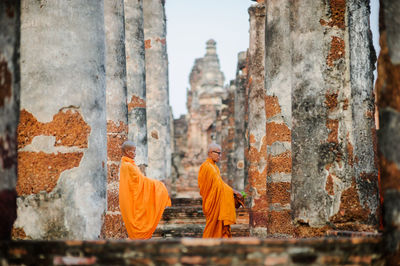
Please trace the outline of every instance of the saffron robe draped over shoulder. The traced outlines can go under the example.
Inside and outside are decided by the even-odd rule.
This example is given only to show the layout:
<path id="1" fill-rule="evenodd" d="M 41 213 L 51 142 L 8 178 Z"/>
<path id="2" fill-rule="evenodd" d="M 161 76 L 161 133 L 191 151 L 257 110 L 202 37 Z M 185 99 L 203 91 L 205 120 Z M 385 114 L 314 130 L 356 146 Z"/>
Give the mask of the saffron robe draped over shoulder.
<path id="1" fill-rule="evenodd" d="M 138 167 L 132 159 L 124 156 L 121 160 L 120 173 L 119 196 L 119 200 L 120 210 L 130 239 L 149 239 L 155 230 L 163 214 L 165 207 L 171 206 L 171 201 L 169 197 L 168 192 L 164 184 L 159 181 L 151 179 L 143 175 Z"/>
<path id="2" fill-rule="evenodd" d="M 220 170 L 213 160 L 209 158 L 201 165 L 198 176 L 198 184 L 203 203 L 202 202 L 203 212 L 206 217 L 206 225 L 203 234 L 203 238 L 215 238 L 230 237 L 230 225 L 236 223 L 236 213 L 233 193 L 233 189 L 223 181 L 220 175 Z M 227 235 L 227 229 L 229 230 Z"/>

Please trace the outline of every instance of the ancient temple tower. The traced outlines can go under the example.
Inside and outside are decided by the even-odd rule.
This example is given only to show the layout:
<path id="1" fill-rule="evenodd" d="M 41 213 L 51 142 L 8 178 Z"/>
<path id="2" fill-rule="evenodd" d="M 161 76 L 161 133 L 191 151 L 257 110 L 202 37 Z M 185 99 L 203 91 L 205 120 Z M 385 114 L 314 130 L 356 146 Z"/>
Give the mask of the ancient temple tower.
<path id="1" fill-rule="evenodd" d="M 215 140 L 215 123 L 217 116 L 217 111 L 221 109 L 222 105 L 222 100 L 227 93 L 224 87 L 224 76 L 220 69 L 219 60 L 216 51 L 216 43 L 213 39 L 206 42 L 206 53 L 204 57 L 196 60 L 190 75 L 190 89 L 187 94 L 188 121 L 187 130 L 187 144 L 186 155 L 182 162 L 184 173 L 178 177 L 177 184 L 177 189 L 178 193 L 188 194 L 193 193 L 198 197 L 197 176 L 198 170 L 200 165 L 207 157 L 207 148 L 208 144 Z"/>

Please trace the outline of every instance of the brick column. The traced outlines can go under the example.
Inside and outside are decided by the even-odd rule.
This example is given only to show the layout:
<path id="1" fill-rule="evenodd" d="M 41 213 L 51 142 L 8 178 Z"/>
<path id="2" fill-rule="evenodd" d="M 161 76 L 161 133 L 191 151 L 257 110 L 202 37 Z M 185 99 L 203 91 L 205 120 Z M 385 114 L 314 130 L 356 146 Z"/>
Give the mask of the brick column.
<path id="1" fill-rule="evenodd" d="M 162 0 L 147 0 L 143 2 L 144 26 L 145 49 L 146 67 L 146 88 L 148 140 L 148 164 L 147 173 L 149 177 L 161 180 L 169 181 L 171 170 L 171 154 L 170 143 L 171 139 L 170 132 L 169 99 L 168 74 L 168 62 L 166 44 L 166 19 L 164 6 L 165 2 Z"/>
<path id="2" fill-rule="evenodd" d="M 11 238 L 11 230 L 17 214 L 16 199 L 17 195 L 15 189 L 17 178 L 17 140 L 16 136 L 19 114 L 19 105 L 20 85 L 19 52 L 20 18 L 20 1 L 10 1 L 0 1 L 0 155 L 0 174 L 1 178 L 0 183 L 0 240 L 7 240 Z"/>
<path id="3" fill-rule="evenodd" d="M 119 171 L 121 156 L 122 158 L 121 147 L 122 143 L 127 139 L 128 131 L 126 83 L 126 69 L 124 19 L 124 0 L 119 0 L 115 1 L 104 1 L 104 18 L 105 24 L 107 60 L 106 69 L 106 77 L 107 85 L 106 94 L 107 124 L 107 208 L 102 229 L 102 238 L 126 238 L 127 234 L 122 219 L 119 208 Z"/>
<path id="4" fill-rule="evenodd" d="M 367 2 L 343 1 L 302 1 L 291 4 L 291 17 L 292 69 L 291 79 L 292 89 L 292 152 L 293 156 L 292 173 L 292 206 L 294 222 L 297 226 L 295 234 L 299 236 L 323 235 L 333 224 L 336 229 L 370 231 L 377 229 L 378 208 L 377 171 L 374 163 L 375 155 L 373 146 L 374 134 L 372 83 L 372 64 L 374 60 L 369 32 L 369 8 Z"/>
<path id="5" fill-rule="evenodd" d="M 398 20 L 400 13 L 400 6 L 398 2 L 394 1 L 382 0 L 380 3 L 380 42 L 381 50 L 378 62 L 378 78 L 376 83 L 379 111 L 379 116 L 380 128 L 378 132 L 379 152 L 379 159 L 381 175 L 381 186 L 384 200 L 383 205 L 386 251 L 387 251 L 388 265 L 396 265 L 400 260 L 400 152 L 400 47 L 400 24 Z"/>
<path id="6" fill-rule="evenodd" d="M 138 1 L 124 0 L 125 26 L 125 45 L 126 57 L 127 79 L 127 95 L 128 117 L 128 138 L 137 145 L 135 161 L 143 171 L 148 163 L 148 158 L 146 114 L 146 80 L 144 37 L 143 28 L 143 0 Z"/>
<path id="7" fill-rule="evenodd" d="M 266 98 L 264 77 L 265 45 L 265 5 L 262 3 L 257 3 L 249 8 L 250 20 L 250 38 L 249 55 L 248 102 L 248 140 L 249 144 L 247 157 L 248 165 L 248 185 L 251 196 L 250 227 L 250 234 L 258 236 L 267 236 L 268 209 L 268 205 L 266 187 L 267 159 L 266 140 L 267 140 L 266 131 L 265 97 Z"/>
<path id="8" fill-rule="evenodd" d="M 22 0 L 21 7 L 21 101 L 20 121 L 18 131 L 18 180 L 17 184 L 18 202 L 18 218 L 14 225 L 16 238 L 51 239 L 95 239 L 99 236 L 102 224 L 102 218 L 106 205 L 106 167 L 107 162 L 105 53 L 104 8 L 102 0 L 87 1 L 83 0 L 68 1 L 60 0 L 48 1 Z"/>
<path id="9" fill-rule="evenodd" d="M 266 6 L 266 22 L 265 29 L 266 33 L 265 54 L 265 88 L 266 92 L 265 101 L 267 168 L 266 175 L 268 211 L 268 234 L 283 237 L 292 235 L 293 231 L 290 207 L 291 176 L 292 164 L 291 141 L 292 116 L 291 93 L 291 53 L 289 9 L 292 2 L 288 0 L 280 1 L 267 1 Z"/>

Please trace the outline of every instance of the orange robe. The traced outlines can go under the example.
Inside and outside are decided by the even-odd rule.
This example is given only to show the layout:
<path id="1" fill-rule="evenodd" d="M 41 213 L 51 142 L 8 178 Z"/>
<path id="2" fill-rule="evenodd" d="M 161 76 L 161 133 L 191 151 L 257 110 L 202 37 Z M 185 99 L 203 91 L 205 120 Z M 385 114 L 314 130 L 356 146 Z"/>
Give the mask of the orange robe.
<path id="1" fill-rule="evenodd" d="M 163 214 L 165 207 L 171 206 L 171 201 L 169 197 L 168 192 L 165 186 L 162 182 L 148 178 L 142 174 L 140 170 L 133 160 L 124 156 L 121 160 L 120 173 L 119 196 L 119 200 L 120 210 L 130 239 L 149 239 L 155 230 Z"/>
<path id="2" fill-rule="evenodd" d="M 231 237 L 230 230 L 230 225 L 236 223 L 236 213 L 233 193 L 233 189 L 226 184 L 222 179 L 220 175 L 220 171 L 218 167 L 212 159 L 209 158 L 201 165 L 198 176 L 198 185 L 200 189 L 200 195 L 202 196 L 203 204 L 202 202 L 203 212 L 206 217 L 206 225 L 203 234 L 203 238 L 216 238 Z"/>

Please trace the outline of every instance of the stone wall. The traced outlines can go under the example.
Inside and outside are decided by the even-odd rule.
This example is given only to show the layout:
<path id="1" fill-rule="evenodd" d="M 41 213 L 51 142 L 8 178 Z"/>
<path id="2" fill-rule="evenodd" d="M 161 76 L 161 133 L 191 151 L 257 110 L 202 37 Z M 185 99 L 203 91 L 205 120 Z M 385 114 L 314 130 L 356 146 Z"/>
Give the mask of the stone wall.
<path id="1" fill-rule="evenodd" d="M 400 7 L 399 2 L 383 0 L 380 3 L 380 42 L 381 50 L 378 61 L 378 78 L 376 84 L 379 112 L 379 116 L 380 128 L 378 133 L 379 151 L 379 160 L 381 179 L 381 187 L 384 201 L 383 205 L 384 225 L 386 230 L 385 243 L 389 264 L 394 265 L 400 261 L 400 208 L 398 203 L 400 202 L 400 96 L 400 40 L 400 23 L 398 19 L 400 15 Z"/>
<path id="2" fill-rule="evenodd" d="M 19 58 L 20 32 L 20 1 L 2 1 L 0 4 L 0 174 L 1 178 L 0 185 L 0 240 L 10 239 L 12 226 L 16 218 L 17 211 L 16 200 L 16 193 L 15 188 L 17 180 L 17 128 L 19 116 L 20 76 Z"/>
<path id="3" fill-rule="evenodd" d="M 109 241 L 85 242 L 79 241 L 57 242 L 52 241 L 46 242 L 31 241 L 27 242 L 6 242 L 0 243 L 0 252 L 5 255 L 2 260 L 11 265 L 99 265 L 128 265 L 132 264 L 149 265 L 311 265 L 384 265 L 385 259 L 382 253 L 382 240 L 378 238 L 326 238 L 302 240 L 264 240 L 253 238 L 219 239 L 199 239 L 187 238 L 157 241 L 153 240 L 143 241 Z"/>

